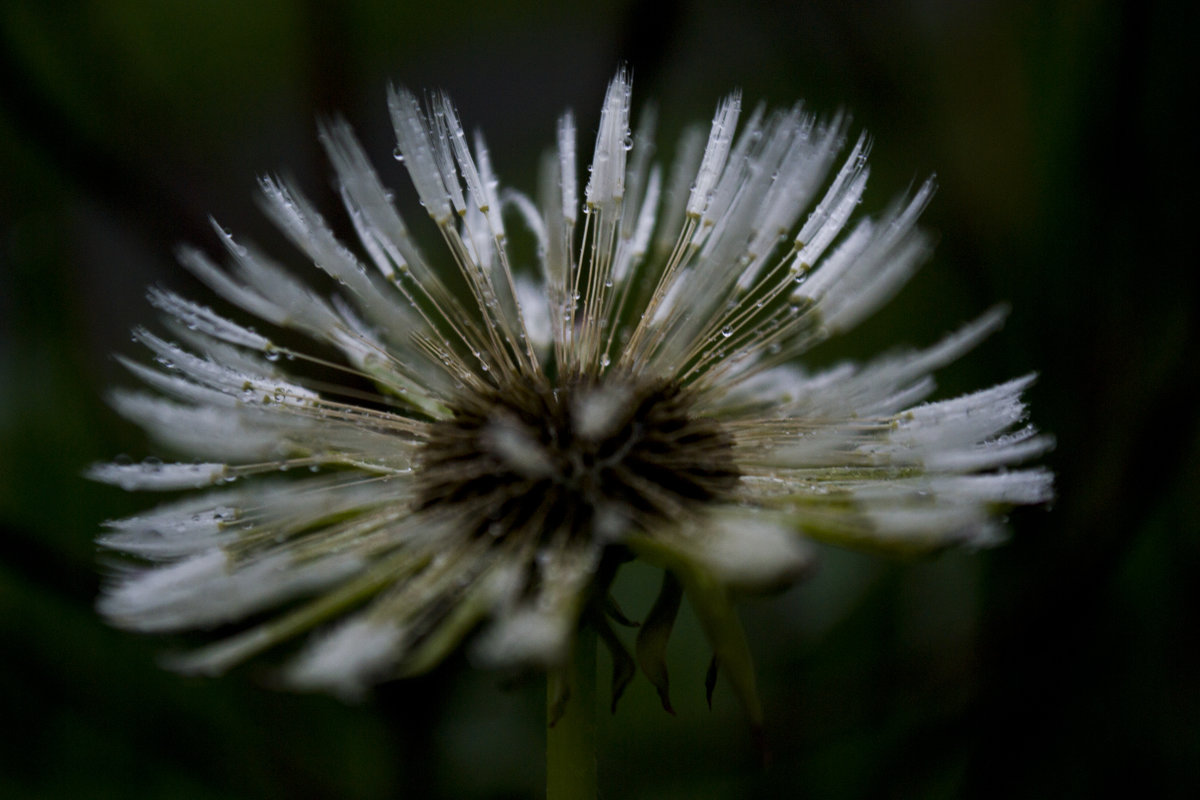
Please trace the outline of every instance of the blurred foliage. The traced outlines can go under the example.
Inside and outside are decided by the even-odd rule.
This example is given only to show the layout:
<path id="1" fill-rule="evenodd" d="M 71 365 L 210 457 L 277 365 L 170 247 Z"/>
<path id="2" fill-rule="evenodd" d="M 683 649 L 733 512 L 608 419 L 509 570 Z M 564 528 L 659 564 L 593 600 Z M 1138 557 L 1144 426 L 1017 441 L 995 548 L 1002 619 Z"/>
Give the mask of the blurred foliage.
<path id="1" fill-rule="evenodd" d="M 156 280 L 207 297 L 170 259 L 180 240 L 213 247 L 207 214 L 285 254 L 251 200 L 254 174 L 287 170 L 331 212 L 337 205 L 313 133 L 319 115 L 345 114 L 385 168 L 394 169 L 382 93 L 388 81 L 449 90 L 468 124 L 486 130 L 501 178 L 525 188 L 562 107 L 573 106 L 584 134 L 593 129 L 604 83 L 621 61 L 633 65 L 637 97 L 658 101 L 664 154 L 685 121 L 708 118 L 719 95 L 739 84 L 748 98 L 848 110 L 875 135 L 872 208 L 935 170 L 942 188 L 926 218 L 942 240 L 933 261 L 884 313 L 814 357 L 829 360 L 930 340 L 999 300 L 1014 306 L 1008 329 L 942 377 L 947 395 L 1035 369 L 1034 421 L 1058 436 L 1056 507 L 1014 514 L 1012 543 L 995 551 L 904 564 L 830 551 L 817 578 L 786 595 L 746 605 L 743 616 L 759 663 L 773 762 L 764 770 L 730 693 L 719 690 L 711 714 L 703 705 L 704 644 L 694 619 L 684 614 L 670 651 L 678 717 L 665 716 L 643 680 L 602 725 L 601 782 L 606 797 L 1098 797 L 1123 784 L 1153 798 L 1200 795 L 1198 463 L 1197 253 L 1188 228 L 1196 183 L 1183 118 L 1197 84 L 1189 38 L 1199 22 L 1194 4 L 1058 1 L 725 3 L 714 0 L 597 4 L 348 1 L 5 2 L 0 3 L 0 718 L 12 744 L 0 751 L 2 797 L 339 798 L 537 796 L 542 778 L 541 686 L 505 686 L 456 662 L 423 679 L 386 686 L 362 706 L 266 690 L 270 672 L 252 665 L 223 680 L 184 679 L 158 669 L 157 654 L 195 641 L 142 639 L 105 628 L 91 608 L 103 571 L 92 543 L 99 520 L 131 512 L 146 502 L 81 480 L 86 464 L 147 447 L 103 402 L 105 388 L 126 380 L 108 354 L 130 349 L 125 331 L 150 317 L 141 292 Z M 653 598 L 655 576 L 634 567 L 620 581 L 626 610 L 643 614 Z"/>

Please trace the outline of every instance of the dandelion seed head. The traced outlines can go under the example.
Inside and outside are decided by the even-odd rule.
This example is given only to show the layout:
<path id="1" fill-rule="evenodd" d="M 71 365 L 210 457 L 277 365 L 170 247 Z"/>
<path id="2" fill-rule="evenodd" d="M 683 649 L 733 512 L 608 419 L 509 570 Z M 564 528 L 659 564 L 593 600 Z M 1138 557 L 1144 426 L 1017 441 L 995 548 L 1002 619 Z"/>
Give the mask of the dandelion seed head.
<path id="1" fill-rule="evenodd" d="M 847 332 L 895 294 L 930 251 L 916 220 L 934 192 L 930 181 L 870 218 L 859 212 L 869 175 L 865 134 L 843 154 L 848 124 L 794 108 L 743 112 L 739 93 L 719 103 L 708 133 L 687 128 L 669 168 L 654 161 L 652 113 L 633 126 L 631 77 L 622 70 L 607 88 L 586 187 L 577 185 L 578 128 L 569 112 L 560 119 L 533 198 L 502 185 L 481 134 L 468 139 L 449 97 L 391 89 L 387 98 L 401 163 L 442 246 L 428 252 L 395 207 L 392 194 L 345 122 L 322 124 L 320 134 L 358 242 L 342 243 L 299 188 L 275 176 L 260 180 L 264 209 L 297 249 L 338 287 L 327 299 L 259 249 L 217 226 L 225 261 L 191 248 L 180 249 L 180 263 L 256 324 L 235 323 L 218 308 L 152 288 L 149 301 L 167 317 L 168 335 L 134 331 L 153 364 L 119 359 L 150 392 L 113 392 L 114 406 L 182 460 L 96 465 L 90 477 L 136 491 L 188 492 L 140 515 L 110 522 L 100 544 L 140 561 L 115 577 L 98 606 L 117 625 L 147 631 L 175 631 L 256 620 L 232 635 L 173 661 L 183 671 L 216 673 L 301 635 L 308 637 L 284 675 L 295 686 L 357 696 L 377 681 L 424 672 L 462 645 L 482 664 L 561 669 L 579 625 L 595 626 L 617 662 L 633 663 L 610 623 L 612 579 L 634 557 L 664 569 L 662 590 L 637 639 L 639 663 L 669 709 L 664 646 L 683 592 L 691 598 L 720 666 L 753 719 L 759 714 L 749 653 L 731 604 L 736 595 L 786 588 L 810 572 L 813 541 L 903 553 L 999 542 L 1006 508 L 1050 500 L 1053 476 L 1043 468 L 1021 466 L 1053 445 L 1027 421 L 1026 377 L 957 398 L 932 400 L 935 373 L 998 328 L 1004 313 L 995 309 L 929 347 L 811 371 L 804 356 L 832 336 Z M 518 262 L 509 240 L 518 225 L 537 243 L 531 263 Z M 316 347 L 283 345 L 303 336 Z"/>

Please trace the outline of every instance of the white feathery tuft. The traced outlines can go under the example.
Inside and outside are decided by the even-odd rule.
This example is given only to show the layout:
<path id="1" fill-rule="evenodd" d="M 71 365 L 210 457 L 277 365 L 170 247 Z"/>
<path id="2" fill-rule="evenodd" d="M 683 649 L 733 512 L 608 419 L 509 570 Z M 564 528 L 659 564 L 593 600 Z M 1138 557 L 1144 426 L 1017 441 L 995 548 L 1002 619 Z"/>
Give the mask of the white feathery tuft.
<path id="1" fill-rule="evenodd" d="M 327 691 L 351 701 L 360 699 L 367 688 L 386 676 L 390 670 L 394 670 L 401 654 L 404 636 L 402 629 L 386 620 L 380 620 L 365 615 L 349 619 L 332 630 L 314 638 L 303 651 L 295 658 L 286 671 L 285 680 L 296 689 Z"/>
<path id="2" fill-rule="evenodd" d="M 224 482 L 229 476 L 228 465 L 221 463 L 168 463 L 152 460 L 137 464 L 118 464 L 110 463 L 93 465 L 86 474 L 90 479 L 119 486 L 128 491 L 138 491 L 142 490 L 163 491 L 200 488 Z"/>
<path id="3" fill-rule="evenodd" d="M 762 516 L 725 512 L 717 515 L 692 537 L 693 541 L 682 546 L 694 548 L 695 556 L 711 574 L 724 584 L 737 591 L 763 592 L 791 585 L 814 566 L 816 556 L 812 545 L 796 535 L 792 529 Z"/>
<path id="4" fill-rule="evenodd" d="M 495 456 L 505 465 L 521 474 L 531 478 L 546 477 L 554 473 L 554 465 L 548 454 L 526 426 L 515 418 L 505 415 L 490 420 L 482 431 L 481 442 L 484 448 Z"/>
<path id="5" fill-rule="evenodd" d="M 425 117 L 415 96 L 404 88 L 392 88 L 389 92 L 388 102 L 399 153 L 427 212 L 438 224 L 448 223 L 451 218 L 451 202 L 448 190 L 443 181 L 443 175 Z"/>
<path id="6" fill-rule="evenodd" d="M 732 142 L 741 106 L 741 92 L 733 92 L 721 102 L 715 114 L 698 172 L 695 176 L 685 209 L 688 216 L 698 218 L 708 210 L 710 198 L 724 169 Z"/>
<path id="7" fill-rule="evenodd" d="M 622 69 L 609 85 L 602 108 L 590 177 L 585 192 L 587 206 L 604 209 L 619 205 L 624 195 L 626 155 L 631 146 L 631 136 L 629 124 L 631 95 L 631 83 L 629 74 Z"/>

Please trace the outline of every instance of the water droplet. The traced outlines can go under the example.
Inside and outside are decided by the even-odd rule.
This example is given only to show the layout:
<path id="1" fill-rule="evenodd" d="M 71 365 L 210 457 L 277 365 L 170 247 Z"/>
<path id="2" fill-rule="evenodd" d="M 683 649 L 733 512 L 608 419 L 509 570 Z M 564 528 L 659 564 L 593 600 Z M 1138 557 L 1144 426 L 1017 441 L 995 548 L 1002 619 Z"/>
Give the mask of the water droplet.
<path id="1" fill-rule="evenodd" d="M 722 336 L 726 338 L 730 337 L 733 333 L 732 327 L 727 325 L 722 330 Z"/>
<path id="2" fill-rule="evenodd" d="M 398 145 L 393 149 L 393 158 L 398 162 L 404 162 L 404 157 L 403 153 Z"/>

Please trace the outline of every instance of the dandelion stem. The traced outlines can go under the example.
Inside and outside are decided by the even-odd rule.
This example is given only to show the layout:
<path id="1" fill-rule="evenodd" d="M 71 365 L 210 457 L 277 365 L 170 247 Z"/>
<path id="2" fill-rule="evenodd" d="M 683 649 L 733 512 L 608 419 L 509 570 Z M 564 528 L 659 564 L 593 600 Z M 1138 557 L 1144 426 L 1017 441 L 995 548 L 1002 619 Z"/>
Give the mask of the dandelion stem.
<path id="1" fill-rule="evenodd" d="M 593 629 L 586 626 L 579 631 L 570 663 L 562 673 L 552 674 L 547 679 L 547 800 L 594 800 L 597 794 L 596 726 L 596 657 L 597 635 Z M 562 707 L 564 691 L 569 692 Z"/>

